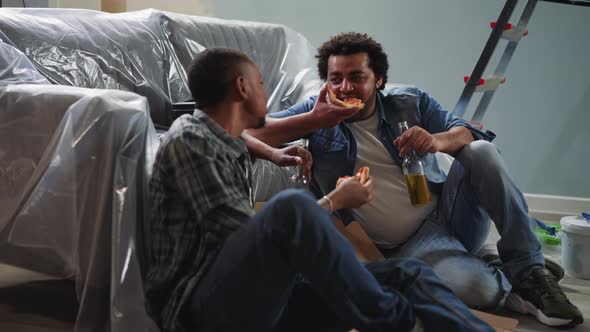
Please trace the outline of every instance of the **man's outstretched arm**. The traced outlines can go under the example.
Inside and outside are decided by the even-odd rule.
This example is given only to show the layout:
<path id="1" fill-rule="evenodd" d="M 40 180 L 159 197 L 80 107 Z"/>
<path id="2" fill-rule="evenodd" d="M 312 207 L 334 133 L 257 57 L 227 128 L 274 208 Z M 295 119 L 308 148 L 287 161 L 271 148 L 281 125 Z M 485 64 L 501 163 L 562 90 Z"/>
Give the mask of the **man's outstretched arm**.
<path id="1" fill-rule="evenodd" d="M 317 129 L 316 120 L 314 120 L 312 112 L 309 112 L 283 118 L 276 118 L 269 116 L 266 117 L 266 123 L 263 128 L 246 130 L 246 133 L 273 147 L 277 147 L 285 143 L 299 139 L 311 133 Z"/>
<path id="2" fill-rule="evenodd" d="M 357 107 L 342 107 L 333 105 L 326 102 L 327 86 L 324 86 L 314 103 L 308 102 L 298 104 L 286 111 L 276 113 L 272 116 L 266 116 L 266 126 L 258 129 L 249 129 L 246 132 L 271 146 L 276 147 L 280 145 L 306 136 L 321 128 L 330 128 L 358 113 L 363 108 Z"/>

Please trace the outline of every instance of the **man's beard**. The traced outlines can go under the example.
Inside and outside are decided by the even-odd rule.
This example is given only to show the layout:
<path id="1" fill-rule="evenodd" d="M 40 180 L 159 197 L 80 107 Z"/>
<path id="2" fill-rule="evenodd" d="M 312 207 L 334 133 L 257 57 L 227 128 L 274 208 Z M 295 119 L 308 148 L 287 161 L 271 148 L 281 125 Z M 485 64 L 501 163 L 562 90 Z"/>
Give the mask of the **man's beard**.
<path id="1" fill-rule="evenodd" d="M 350 123 L 361 121 L 365 120 L 371 116 L 369 116 L 369 111 L 368 109 L 364 109 L 360 111 L 352 117 L 345 120 L 345 122 Z"/>
<path id="2" fill-rule="evenodd" d="M 258 118 L 258 123 L 255 128 L 256 129 L 258 129 L 264 127 L 266 122 L 266 118 L 265 116 L 263 117 L 259 119 Z"/>
<path id="3" fill-rule="evenodd" d="M 365 101 L 365 105 L 364 109 L 360 111 L 352 117 L 346 120 L 345 121 L 345 122 L 350 123 L 367 120 L 368 118 L 372 117 L 377 110 L 376 107 L 376 96 L 377 90 L 375 90 L 371 96 Z M 368 103 L 367 101 L 371 101 L 370 100 L 374 101 L 372 103 Z"/>

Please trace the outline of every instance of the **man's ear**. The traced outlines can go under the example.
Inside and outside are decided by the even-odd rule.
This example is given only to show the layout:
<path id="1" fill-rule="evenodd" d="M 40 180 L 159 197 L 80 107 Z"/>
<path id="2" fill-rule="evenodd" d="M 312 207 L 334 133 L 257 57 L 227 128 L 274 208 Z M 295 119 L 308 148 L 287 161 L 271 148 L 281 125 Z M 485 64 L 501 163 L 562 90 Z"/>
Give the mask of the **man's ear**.
<path id="1" fill-rule="evenodd" d="M 382 78 L 379 78 L 376 82 L 376 87 L 378 90 L 381 86 L 383 81 Z"/>
<path id="2" fill-rule="evenodd" d="M 235 80 L 235 86 L 237 94 L 241 99 L 247 99 L 248 97 L 248 89 L 249 91 L 247 82 L 244 76 L 238 76 Z"/>

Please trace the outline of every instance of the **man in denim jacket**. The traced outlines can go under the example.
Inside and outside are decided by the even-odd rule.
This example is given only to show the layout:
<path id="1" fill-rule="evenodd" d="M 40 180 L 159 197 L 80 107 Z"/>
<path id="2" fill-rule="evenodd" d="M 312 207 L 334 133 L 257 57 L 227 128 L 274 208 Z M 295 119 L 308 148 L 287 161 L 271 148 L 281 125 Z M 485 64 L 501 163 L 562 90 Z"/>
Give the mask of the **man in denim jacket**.
<path id="1" fill-rule="evenodd" d="M 388 259 L 363 264 L 358 260 L 350 243 L 339 233 L 330 216 L 335 209 L 360 207 L 371 199 L 373 181 L 371 177 L 362 183 L 354 178 L 346 180 L 336 189 L 317 201 L 308 191 L 286 190 L 272 197 L 259 212 L 255 212 L 252 191 L 252 154 L 282 163 L 298 149 L 275 151 L 262 144 L 263 150 L 251 151 L 244 142 L 243 129 L 264 126 L 267 99 L 260 71 L 254 62 L 242 52 L 223 48 L 209 48 L 196 56 L 188 70 L 189 87 L 198 109 L 191 115 L 183 115 L 174 122 L 158 150 L 150 183 L 150 217 L 146 225 L 147 262 L 145 277 L 146 309 L 162 331 L 349 331 L 354 328 L 363 331 L 493 331 L 492 327 L 476 316 L 456 296 L 423 262 L 412 258 Z"/>
<path id="2" fill-rule="evenodd" d="M 443 109 L 437 101 L 416 87 L 386 88 L 388 62 L 380 44 L 364 34 L 344 33 L 332 38 L 320 47 L 317 54 L 319 76 L 327 82 L 319 94 L 288 109 L 268 116 L 266 127 L 249 132 L 270 145 L 277 145 L 303 137 L 310 138 L 310 150 L 314 159 L 313 170 L 315 189 L 323 194 L 332 190 L 339 177 L 356 173 L 360 167 L 369 166 L 375 181 L 374 200 L 360 209 L 338 211 L 344 222 L 357 220 L 386 257 L 417 257 L 431 265 L 439 276 L 469 306 L 477 308 L 494 308 L 506 303 L 508 308 L 533 315 L 544 324 L 552 326 L 573 326 L 583 322 L 582 314 L 566 297 L 553 274 L 545 268 L 541 246 L 534 233 L 534 220 L 528 216 L 528 208 L 524 197 L 511 178 L 496 147 L 491 142 L 495 136 L 492 132 L 484 133 Z M 411 206 L 400 165 L 403 157 L 412 149 L 421 156 L 433 198 L 431 203 L 415 207 Z M 497 245 L 502 264 L 500 268 L 491 266 L 474 255 L 486 239 L 492 219 L 502 238 Z M 356 107 L 340 107 L 326 101 L 328 89 L 339 99 L 352 98 L 361 99 L 364 105 Z M 456 159 L 447 175 L 440 169 L 434 156 L 436 152 L 448 153 Z M 400 136 L 397 123 L 407 121 L 410 129 Z"/>

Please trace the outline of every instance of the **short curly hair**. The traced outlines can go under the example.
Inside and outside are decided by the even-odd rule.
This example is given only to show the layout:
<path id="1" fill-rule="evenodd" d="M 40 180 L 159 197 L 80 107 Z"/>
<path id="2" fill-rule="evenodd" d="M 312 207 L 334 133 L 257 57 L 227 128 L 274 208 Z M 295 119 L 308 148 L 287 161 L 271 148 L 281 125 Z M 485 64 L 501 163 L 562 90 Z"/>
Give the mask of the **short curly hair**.
<path id="1" fill-rule="evenodd" d="M 388 63 L 387 56 L 383 50 L 382 46 L 366 34 L 351 32 L 339 34 L 331 38 L 320 46 L 315 57 L 318 61 L 318 72 L 321 79 L 326 81 L 327 77 L 328 58 L 332 55 L 348 55 L 363 52 L 367 52 L 369 59 L 369 68 L 374 72 L 376 76 L 382 78 L 382 83 L 378 89 L 382 90 L 387 82 Z"/>

